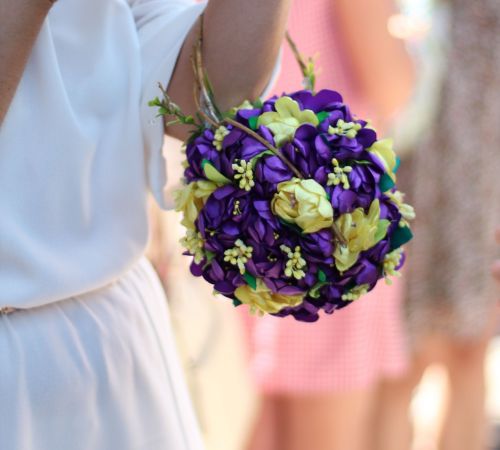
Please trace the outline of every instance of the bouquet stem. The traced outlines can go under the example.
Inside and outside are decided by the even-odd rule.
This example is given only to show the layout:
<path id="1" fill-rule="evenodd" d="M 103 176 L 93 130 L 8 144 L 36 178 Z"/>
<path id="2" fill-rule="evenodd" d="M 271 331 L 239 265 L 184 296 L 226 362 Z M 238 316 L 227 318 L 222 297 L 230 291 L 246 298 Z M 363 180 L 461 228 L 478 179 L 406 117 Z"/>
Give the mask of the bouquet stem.
<path id="1" fill-rule="evenodd" d="M 261 136 L 260 135 L 244 125 L 230 118 L 225 118 L 224 122 L 242 130 L 255 139 L 261 143 L 278 157 L 297 177 L 302 179 L 304 178 L 300 172 L 281 152 L 268 141 Z"/>

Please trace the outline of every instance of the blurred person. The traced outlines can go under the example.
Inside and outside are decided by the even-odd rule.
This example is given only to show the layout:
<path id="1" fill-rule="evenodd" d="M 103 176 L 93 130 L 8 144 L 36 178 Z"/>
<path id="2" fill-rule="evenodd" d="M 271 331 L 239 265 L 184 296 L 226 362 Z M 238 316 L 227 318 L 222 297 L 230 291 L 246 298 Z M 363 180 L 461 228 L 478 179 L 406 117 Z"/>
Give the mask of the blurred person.
<path id="1" fill-rule="evenodd" d="M 250 450 L 365 450 L 374 448 L 376 436 L 380 437 L 380 449 L 385 450 L 385 433 L 396 432 L 377 407 L 381 381 L 387 377 L 399 377 L 407 368 L 406 344 L 400 317 L 401 284 L 397 279 L 392 287 L 382 283 L 373 291 L 352 305 L 331 315 L 324 315 L 315 324 L 295 322 L 292 318 L 283 319 L 270 316 L 248 318 L 248 311 L 241 306 L 243 318 L 248 327 L 251 372 L 262 395 L 261 409 L 248 445 Z M 369 0 L 296 0 L 292 8 L 289 30 L 303 56 L 318 53 L 316 64 L 318 68 L 317 89 L 328 88 L 339 90 L 356 115 L 374 118 L 376 128 L 388 128 L 411 91 L 413 74 L 411 63 L 401 43 L 387 34 L 387 20 L 394 10 L 391 0 L 376 2 Z M 275 93 L 289 92 L 299 88 L 301 73 L 290 50 L 285 48 L 281 75 Z"/>
<path id="2" fill-rule="evenodd" d="M 147 102 L 158 93 L 157 81 L 167 84 L 170 96 L 190 115 L 195 111 L 190 53 L 198 35 L 200 14 L 205 10 L 205 60 L 221 106 L 226 108 L 259 94 L 268 81 L 284 33 L 290 0 L 210 0 L 208 6 L 177 0 L 0 0 L 0 287 L 0 447 L 4 450 L 106 449 L 199 450 L 203 447 L 177 360 L 165 299 L 156 275 L 142 254 L 147 239 L 146 194 L 150 188 L 162 206 L 165 175 L 161 147 L 165 128 Z M 186 130 L 176 129 L 177 137 L 187 137 Z"/>
<path id="3" fill-rule="evenodd" d="M 497 281 L 500 282 L 500 259 L 497 259 L 493 264 L 492 272 Z M 496 240 L 499 245 L 500 243 L 500 228 L 498 228 L 496 232 Z"/>
<path id="4" fill-rule="evenodd" d="M 409 376 L 391 385 L 388 403 L 394 412 L 394 427 L 407 430 L 405 440 L 392 442 L 386 450 L 410 449 L 411 430 L 406 418 L 412 390 L 429 364 L 437 362 L 446 366 L 449 379 L 448 403 L 440 435 L 439 450 L 481 450 L 486 446 L 485 389 L 485 354 L 498 322 L 497 289 L 487 270 L 498 256 L 498 250 L 490 241 L 500 220 L 500 159 L 498 155 L 500 139 L 500 4 L 495 0 L 451 0 L 446 2 L 449 8 L 449 31 L 447 36 L 446 57 L 447 65 L 442 85 L 437 113 L 430 125 L 422 132 L 421 141 L 414 157 L 414 196 L 412 200 L 418 215 L 414 227 L 415 239 L 410 248 L 407 273 L 408 295 L 406 306 L 414 360 Z"/>

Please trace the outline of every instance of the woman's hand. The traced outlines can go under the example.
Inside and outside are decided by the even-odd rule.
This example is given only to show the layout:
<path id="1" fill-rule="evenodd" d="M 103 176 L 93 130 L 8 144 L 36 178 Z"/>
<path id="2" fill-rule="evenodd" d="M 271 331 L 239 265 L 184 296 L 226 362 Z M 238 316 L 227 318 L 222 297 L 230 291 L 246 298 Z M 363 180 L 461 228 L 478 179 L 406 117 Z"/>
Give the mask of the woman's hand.
<path id="1" fill-rule="evenodd" d="M 238 105 L 245 99 L 256 99 L 267 85 L 276 61 L 278 53 L 284 37 L 291 0 L 210 0 L 206 9 L 204 23 L 204 45 L 203 52 L 204 60 L 214 91 L 218 106 L 224 111 Z M 190 59 L 194 43 L 198 36 L 199 29 L 197 24 L 192 30 L 185 42 L 168 89 L 169 95 L 181 108 L 185 113 L 192 114 L 196 111 L 193 96 L 194 81 Z M 177 126 L 171 130 L 176 137 L 184 138 L 187 131 Z"/>
<path id="2" fill-rule="evenodd" d="M 0 121 L 1 125 L 9 107 L 29 56 L 30 52 L 44 20 L 54 1 L 50 0 L 0 0 Z"/>

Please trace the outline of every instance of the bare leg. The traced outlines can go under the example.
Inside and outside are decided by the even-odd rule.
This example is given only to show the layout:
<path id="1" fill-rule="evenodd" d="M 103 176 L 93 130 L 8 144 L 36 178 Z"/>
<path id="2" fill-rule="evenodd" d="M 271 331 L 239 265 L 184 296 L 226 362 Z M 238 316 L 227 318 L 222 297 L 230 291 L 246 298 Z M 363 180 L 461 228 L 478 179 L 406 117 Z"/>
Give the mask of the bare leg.
<path id="1" fill-rule="evenodd" d="M 412 373 L 402 379 L 392 380 L 387 380 L 381 383 L 379 388 L 376 412 L 374 415 L 373 434 L 374 438 L 373 450 L 409 450 L 411 446 L 413 432 L 410 419 L 409 407 L 414 389 L 419 382 L 421 373 L 417 373 L 417 371 L 412 371 Z"/>
<path id="2" fill-rule="evenodd" d="M 278 450 L 277 438 L 278 430 L 277 413 L 279 401 L 276 397 L 272 396 L 264 395 L 261 401 L 260 408 L 258 412 L 254 427 L 249 438 L 249 443 L 245 446 L 246 450 Z"/>
<path id="3" fill-rule="evenodd" d="M 275 450 L 366 450 L 371 448 L 369 428 L 374 399 L 375 389 L 367 389 L 367 390 L 344 393 L 309 395 L 305 396 L 289 396 L 281 398 L 279 409 L 280 434 L 279 438 L 280 446 Z"/>
<path id="4" fill-rule="evenodd" d="M 377 395 L 372 433 L 375 443 L 373 448 L 377 450 L 409 450 L 412 444 L 413 436 L 413 431 L 410 419 L 410 405 L 414 391 L 420 382 L 425 369 L 432 363 L 441 362 L 446 352 L 446 346 L 442 337 L 430 336 L 422 340 L 414 353 L 408 372 L 403 377 L 383 380 L 380 384 Z"/>
<path id="5" fill-rule="evenodd" d="M 450 393 L 446 416 L 442 432 L 439 449 L 444 450 L 484 450 L 486 443 L 485 390 L 485 377 L 484 368 L 486 351 L 490 336 L 470 343 L 450 342 L 447 365 L 450 384 Z"/>

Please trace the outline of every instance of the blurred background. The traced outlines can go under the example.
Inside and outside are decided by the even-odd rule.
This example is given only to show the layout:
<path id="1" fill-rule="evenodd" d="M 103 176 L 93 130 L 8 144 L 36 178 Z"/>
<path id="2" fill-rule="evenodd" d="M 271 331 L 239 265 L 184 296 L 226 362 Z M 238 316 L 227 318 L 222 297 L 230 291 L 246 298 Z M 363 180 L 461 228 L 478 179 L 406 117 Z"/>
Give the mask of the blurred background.
<path id="1" fill-rule="evenodd" d="M 311 324 L 295 323 L 292 318 L 255 317 L 221 297 L 213 296 L 209 285 L 189 274 L 189 261 L 178 242 L 183 233 L 178 212 L 160 212 L 151 204 L 152 229 L 149 255 L 163 281 L 170 304 L 179 349 L 208 450 L 471 450 L 500 449 L 497 427 L 500 420 L 500 339 L 496 337 L 499 291 L 489 278 L 489 266 L 497 254 L 493 241 L 493 229 L 500 224 L 500 1 L 492 0 L 294 0 L 289 30 L 303 55 L 315 57 L 318 74 L 317 87 L 338 90 L 357 115 L 370 119 L 380 134 L 394 137 L 396 151 L 403 161 L 397 184 L 416 208 L 415 239 L 409 249 L 404 275 L 392 286 L 380 286 L 348 308 Z M 271 92 L 278 94 L 300 89 L 301 74 L 290 50 L 284 45 L 280 74 Z M 168 139 L 164 149 L 169 166 L 168 196 L 175 190 L 182 175 L 181 143 Z"/>

